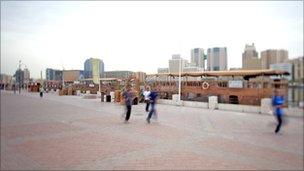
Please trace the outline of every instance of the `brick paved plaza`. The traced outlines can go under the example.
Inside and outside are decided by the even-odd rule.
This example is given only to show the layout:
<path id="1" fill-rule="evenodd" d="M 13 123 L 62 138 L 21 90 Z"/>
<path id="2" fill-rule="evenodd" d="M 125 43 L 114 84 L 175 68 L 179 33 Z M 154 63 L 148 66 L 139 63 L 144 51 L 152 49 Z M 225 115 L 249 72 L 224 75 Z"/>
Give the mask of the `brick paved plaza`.
<path id="1" fill-rule="evenodd" d="M 279 135 L 274 135 L 275 121 L 273 116 L 267 115 L 243 113 L 164 105 L 159 104 L 157 108 L 159 116 L 159 121 L 146 124 L 145 119 L 146 115 L 143 104 L 133 106 L 129 124 L 124 124 L 121 115 L 124 110 L 123 106 L 113 103 L 101 103 L 99 99 L 83 99 L 77 96 L 59 96 L 53 93 L 45 94 L 44 98 L 40 99 L 38 93 L 29 93 L 23 92 L 19 95 L 11 92 L 1 91 L 1 170 L 18 170 L 22 169 L 31 170 L 37 169 L 42 170 L 53 169 L 68 170 L 101 170 L 106 169 L 131 170 L 154 169 L 161 170 L 166 169 L 183 170 L 188 169 L 202 170 L 206 169 L 211 170 L 227 169 L 238 170 L 263 170 L 267 169 L 292 170 L 303 170 L 303 118 L 295 117 L 290 117 Z"/>

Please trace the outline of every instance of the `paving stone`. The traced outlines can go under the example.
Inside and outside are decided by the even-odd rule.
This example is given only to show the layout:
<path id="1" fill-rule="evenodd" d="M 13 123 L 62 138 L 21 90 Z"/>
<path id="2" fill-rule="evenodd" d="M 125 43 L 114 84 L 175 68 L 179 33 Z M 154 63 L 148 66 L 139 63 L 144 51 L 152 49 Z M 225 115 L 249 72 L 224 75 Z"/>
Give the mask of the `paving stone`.
<path id="1" fill-rule="evenodd" d="M 126 124 L 121 116 L 125 111 L 124 106 L 114 103 L 100 102 L 100 99 L 86 99 L 76 96 L 59 96 L 54 93 L 46 93 L 41 100 L 38 93 L 26 93 L 16 94 L 6 91 L 1 91 L 1 170 L 109 170 L 241 170 L 303 170 L 303 118 L 288 118 L 288 123 L 283 126 L 280 134 L 274 134 L 276 122 L 274 117 L 269 115 L 252 114 L 235 112 L 157 104 L 158 121 L 152 121 L 150 125 L 146 123 L 145 104 L 133 105 L 130 122 Z"/>

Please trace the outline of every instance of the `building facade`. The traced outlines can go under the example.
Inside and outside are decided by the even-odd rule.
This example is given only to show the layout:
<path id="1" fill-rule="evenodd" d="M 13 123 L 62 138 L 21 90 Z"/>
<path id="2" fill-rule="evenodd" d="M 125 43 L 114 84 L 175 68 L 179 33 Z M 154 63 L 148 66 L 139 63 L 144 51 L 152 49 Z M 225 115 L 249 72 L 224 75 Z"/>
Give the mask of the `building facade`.
<path id="1" fill-rule="evenodd" d="M 173 56 L 172 54 L 172 59 L 169 60 L 169 73 L 179 73 L 179 69 L 181 66 L 181 72 L 183 72 L 183 68 L 187 66 L 188 62 L 187 60 L 181 58 L 179 54 L 174 54 Z"/>
<path id="2" fill-rule="evenodd" d="M 135 73 L 131 71 L 106 71 L 105 73 L 105 77 L 108 78 L 117 78 L 124 79 L 129 77 L 133 75 Z"/>
<path id="3" fill-rule="evenodd" d="M 191 50 L 191 63 L 195 66 L 201 68 L 205 68 L 204 55 L 205 57 L 204 53 L 204 49 L 202 48 L 195 48 Z"/>
<path id="4" fill-rule="evenodd" d="M 227 64 L 227 48 L 225 47 L 215 47 L 213 48 L 209 48 L 207 54 L 207 70 L 212 71 L 219 71 L 226 70 L 228 69 Z"/>
<path id="5" fill-rule="evenodd" d="M 195 66 L 188 66 L 183 68 L 183 72 L 196 72 L 204 70 L 202 69 L 204 68 L 200 68 Z"/>
<path id="6" fill-rule="evenodd" d="M 158 68 L 157 73 L 169 73 L 169 68 Z"/>
<path id="7" fill-rule="evenodd" d="M 71 83 L 75 81 L 78 81 L 80 78 L 80 72 L 82 71 L 78 70 L 63 70 L 63 78 L 64 82 L 68 82 Z"/>
<path id="8" fill-rule="evenodd" d="M 0 74 L 0 82 L 3 84 L 11 84 L 12 82 L 12 76 L 10 75 L 4 74 Z"/>
<path id="9" fill-rule="evenodd" d="M 281 63 L 285 63 L 288 62 L 288 52 L 287 50 L 279 49 L 281 50 L 273 49 L 267 49 L 269 50 L 262 51 L 261 54 L 261 63 L 262 69 L 269 69 L 271 64 Z"/>
<path id="10" fill-rule="evenodd" d="M 46 74 L 46 78 L 45 76 L 46 80 L 53 80 L 54 78 L 53 69 L 49 68 L 47 68 L 45 72 Z"/>
<path id="11" fill-rule="evenodd" d="M 135 77 L 140 81 L 138 82 L 145 82 L 146 78 L 146 73 L 144 72 L 136 72 L 134 73 Z"/>
<path id="12" fill-rule="evenodd" d="M 46 80 L 51 80 L 62 81 L 63 74 L 62 70 L 53 69 L 49 68 L 47 68 L 46 71 Z"/>
<path id="13" fill-rule="evenodd" d="M 277 70 L 281 70 L 286 71 L 290 73 L 290 75 L 286 76 L 283 77 L 285 78 L 289 81 L 293 80 L 292 79 L 293 72 L 292 68 L 292 64 L 290 63 L 276 63 L 274 64 L 270 64 L 270 69 Z M 278 78 L 273 76 L 272 76 L 271 78 Z"/>
<path id="14" fill-rule="evenodd" d="M 16 71 L 14 75 L 16 82 L 16 84 L 22 86 L 24 83 L 24 71 L 20 69 L 16 70 Z"/>
<path id="15" fill-rule="evenodd" d="M 98 76 L 99 73 L 99 77 L 103 78 L 105 73 L 104 68 L 104 64 L 103 60 L 101 60 L 97 58 L 90 58 L 86 60 L 84 64 L 84 78 L 92 78 Z"/>
<path id="16" fill-rule="evenodd" d="M 24 84 L 28 85 L 28 84 L 30 81 L 30 72 L 26 67 L 24 70 Z"/>
<path id="17" fill-rule="evenodd" d="M 246 44 L 244 51 L 242 55 L 242 69 L 251 70 L 257 70 L 261 69 L 261 61 L 258 57 L 258 53 L 255 47 L 253 42 L 252 45 L 250 45 Z"/>
<path id="18" fill-rule="evenodd" d="M 304 57 L 302 56 L 303 57 L 294 58 L 296 59 L 291 59 L 290 62 L 292 64 L 293 68 L 293 81 L 298 82 L 299 82 L 303 83 L 304 81 Z"/>

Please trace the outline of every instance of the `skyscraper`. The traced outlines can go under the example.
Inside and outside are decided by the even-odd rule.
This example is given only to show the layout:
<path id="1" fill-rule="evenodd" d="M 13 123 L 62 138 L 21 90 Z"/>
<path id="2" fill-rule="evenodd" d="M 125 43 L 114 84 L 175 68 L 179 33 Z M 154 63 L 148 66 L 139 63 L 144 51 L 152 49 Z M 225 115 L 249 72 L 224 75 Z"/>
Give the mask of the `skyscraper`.
<path id="1" fill-rule="evenodd" d="M 250 69 L 248 70 L 255 69 L 261 69 L 261 61 L 258 57 L 258 53 L 255 47 L 253 42 L 252 45 L 250 45 L 246 44 L 245 49 L 242 55 L 242 68 L 245 69 Z"/>
<path id="2" fill-rule="evenodd" d="M 212 71 L 217 71 L 226 70 L 228 69 L 227 64 L 227 49 L 226 47 L 218 48 L 220 47 L 215 47 L 213 48 L 208 48 L 207 59 L 207 70 Z"/>
<path id="3" fill-rule="evenodd" d="M 104 77 L 105 76 L 104 73 L 105 73 L 104 70 L 104 65 L 103 60 L 101 60 L 97 58 L 90 58 L 86 60 L 84 64 L 84 77 L 87 78 L 93 78 L 93 71 L 96 72 L 94 71 L 99 71 L 99 75 L 100 77 Z"/>
<path id="4" fill-rule="evenodd" d="M 192 65 L 193 65 L 200 68 L 205 68 L 204 56 L 204 52 L 203 48 L 194 48 L 196 49 L 192 49 L 191 52 L 191 61 Z"/>
<path id="5" fill-rule="evenodd" d="M 261 61 L 262 69 L 268 69 L 270 68 L 270 64 L 283 63 L 287 62 L 288 60 L 288 52 L 287 50 L 279 49 L 281 50 L 273 49 L 267 49 L 269 50 L 262 51 L 261 54 Z"/>

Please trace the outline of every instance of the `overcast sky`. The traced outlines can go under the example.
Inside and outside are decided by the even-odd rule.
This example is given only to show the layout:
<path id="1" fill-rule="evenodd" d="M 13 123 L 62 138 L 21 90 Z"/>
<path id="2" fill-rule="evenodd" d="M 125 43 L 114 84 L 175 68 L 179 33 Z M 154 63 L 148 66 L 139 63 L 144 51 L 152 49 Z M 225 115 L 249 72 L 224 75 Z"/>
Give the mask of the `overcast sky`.
<path id="1" fill-rule="evenodd" d="M 22 2 L 18 1 L 1 1 L 1 73 L 13 74 L 18 66 L 18 60 L 22 59 L 22 69 L 26 65 L 34 78 L 39 78 L 41 69 L 45 78 L 45 68 L 66 69 L 83 69 L 84 60 L 91 57 L 101 58 L 104 62 L 106 71 L 113 70 L 120 70 L 143 71 L 149 73 L 156 73 L 158 67 L 168 67 L 168 61 L 173 54 L 180 54 L 184 58 L 190 60 L 190 50 L 197 47 L 205 49 L 215 47 L 227 47 L 228 55 L 228 67 L 241 67 L 241 57 L 246 43 L 255 43 L 258 52 L 268 49 L 285 49 L 289 51 L 289 58 L 303 56 L 303 1 L 270 1 L 266 2 L 258 1 L 232 1 L 222 2 L 194 1 L 190 2 L 184 1 L 147 1 L 141 2 L 133 1 L 116 1 L 112 2 L 98 1 L 67 1 L 63 2 L 57 1 L 47 1 L 43 2 L 35 1 Z"/>

